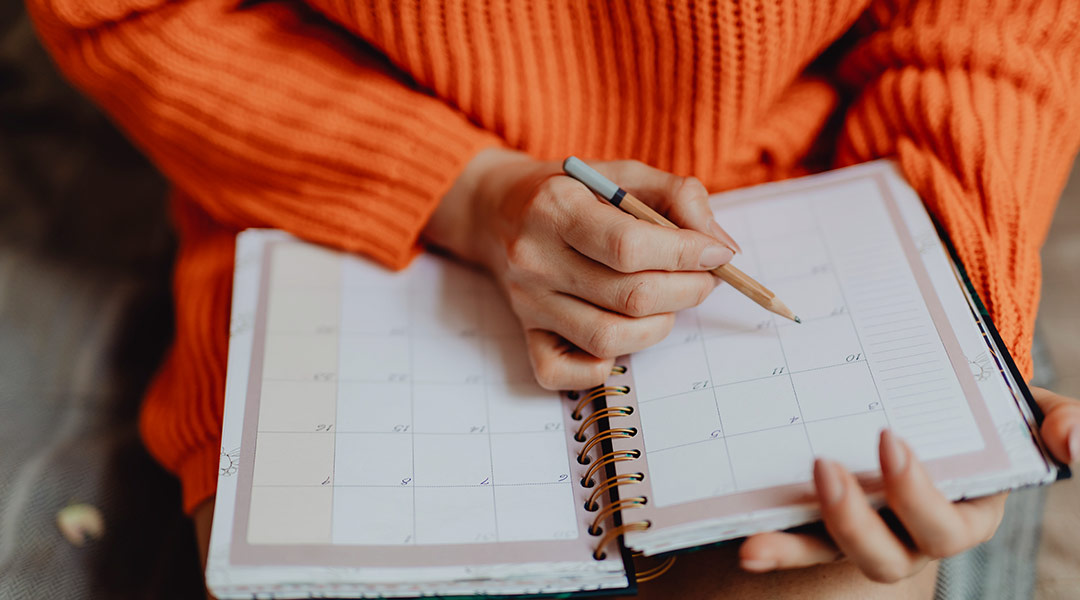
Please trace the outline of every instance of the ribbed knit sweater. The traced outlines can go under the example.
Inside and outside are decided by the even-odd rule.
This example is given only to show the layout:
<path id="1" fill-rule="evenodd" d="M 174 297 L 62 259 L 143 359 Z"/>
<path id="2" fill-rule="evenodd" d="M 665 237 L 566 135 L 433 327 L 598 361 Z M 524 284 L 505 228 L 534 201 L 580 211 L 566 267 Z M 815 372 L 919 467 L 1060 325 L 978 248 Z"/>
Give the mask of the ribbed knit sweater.
<path id="1" fill-rule="evenodd" d="M 338 0 L 241 2 L 236 0 L 28 0 L 40 35 L 67 76 L 102 106 L 176 185 L 172 209 L 181 242 L 175 272 L 176 339 L 144 402 L 140 426 L 149 451 L 181 478 L 188 511 L 214 493 L 219 455 L 234 236 L 242 227 L 273 227 L 402 268 L 417 251 L 419 232 L 441 197 L 476 151 L 496 144 L 554 160 L 570 154 L 599 159 L 633 158 L 679 174 L 696 175 L 713 191 L 800 174 L 822 150 L 837 166 L 892 155 L 950 236 L 1006 342 L 1027 374 L 1040 279 L 1038 254 L 1080 138 L 1080 3 L 1075 0 L 671 0 L 667 2 L 558 0 Z"/>

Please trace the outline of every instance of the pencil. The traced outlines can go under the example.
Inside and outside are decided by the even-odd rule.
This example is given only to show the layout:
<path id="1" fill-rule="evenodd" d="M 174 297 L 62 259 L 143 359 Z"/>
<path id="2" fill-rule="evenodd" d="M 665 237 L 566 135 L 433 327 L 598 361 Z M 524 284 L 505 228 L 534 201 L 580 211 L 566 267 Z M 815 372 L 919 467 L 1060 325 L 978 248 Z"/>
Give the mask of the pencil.
<path id="1" fill-rule="evenodd" d="M 583 184 L 599 196 L 616 207 L 641 220 L 666 227 L 677 229 L 676 225 L 585 163 L 574 156 L 570 156 L 563 162 L 563 171 Z M 725 264 L 710 271 L 712 273 L 767 310 L 798 323 L 802 322 L 773 292 L 731 264 Z"/>

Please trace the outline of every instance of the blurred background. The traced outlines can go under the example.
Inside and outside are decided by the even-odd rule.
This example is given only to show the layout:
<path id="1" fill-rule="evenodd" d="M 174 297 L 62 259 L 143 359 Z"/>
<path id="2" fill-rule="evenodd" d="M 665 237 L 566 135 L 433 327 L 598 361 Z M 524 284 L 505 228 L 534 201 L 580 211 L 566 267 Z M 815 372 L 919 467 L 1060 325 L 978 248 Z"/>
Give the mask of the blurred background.
<path id="1" fill-rule="evenodd" d="M 0 0 L 0 598 L 203 598 L 193 527 L 180 511 L 179 485 L 147 455 L 137 434 L 136 417 L 142 391 L 162 357 L 171 335 L 170 266 L 174 243 L 165 214 L 166 183 L 95 108 L 62 80 L 36 38 L 21 1 Z M 57 512 L 70 504 L 87 503 L 103 512 L 105 535 L 78 548 L 64 539 L 56 524 Z"/>
<path id="2" fill-rule="evenodd" d="M 20 1 L 0 0 L 0 598 L 197 598 L 203 595 L 192 526 L 181 514 L 178 484 L 148 456 L 138 437 L 136 419 L 141 393 L 162 357 L 172 333 L 168 275 L 175 243 L 166 219 L 166 183 L 97 110 L 62 80 L 38 42 Z M 1050 488 L 1013 494 L 1006 524 L 993 542 L 952 563 L 949 588 L 938 597 L 1080 599 L 1080 478 Z M 1036 382 L 1080 398 L 1080 276 L 1080 174 L 1073 172 L 1044 251 L 1044 288 L 1038 326 Z M 57 526 L 57 512 L 72 504 L 86 504 L 102 511 L 105 534 L 80 546 L 66 540 Z"/>

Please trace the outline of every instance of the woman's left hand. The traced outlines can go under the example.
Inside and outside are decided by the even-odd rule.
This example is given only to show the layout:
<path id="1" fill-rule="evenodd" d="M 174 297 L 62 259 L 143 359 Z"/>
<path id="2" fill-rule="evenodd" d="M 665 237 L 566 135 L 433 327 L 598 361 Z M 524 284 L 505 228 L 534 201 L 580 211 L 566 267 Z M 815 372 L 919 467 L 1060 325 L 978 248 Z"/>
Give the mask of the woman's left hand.
<path id="1" fill-rule="evenodd" d="M 834 561 L 845 557 L 855 563 L 866 576 L 877 582 L 894 582 L 917 573 L 930 561 L 960 553 L 990 539 L 1001 521 L 1007 493 L 951 503 L 938 490 L 909 447 L 887 429 L 880 435 L 879 454 L 887 506 L 897 518 L 899 531 L 895 531 L 871 505 L 855 477 L 835 461 L 817 459 L 814 469 L 814 479 L 828 536 L 809 533 L 773 532 L 750 536 L 739 549 L 742 568 L 755 572 L 797 568 Z M 1044 389 L 1031 387 L 1033 396 L 1046 415 L 1040 432 L 1054 457 L 1065 463 L 1080 461 L 1080 401 L 1064 397 Z"/>

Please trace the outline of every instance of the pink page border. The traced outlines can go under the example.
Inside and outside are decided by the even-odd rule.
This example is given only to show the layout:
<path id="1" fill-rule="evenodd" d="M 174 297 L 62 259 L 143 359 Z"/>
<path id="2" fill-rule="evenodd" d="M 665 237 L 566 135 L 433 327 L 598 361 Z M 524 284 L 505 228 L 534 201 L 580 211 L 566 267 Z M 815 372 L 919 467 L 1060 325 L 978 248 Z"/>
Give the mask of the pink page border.
<path id="1" fill-rule="evenodd" d="M 463 544 L 441 544 L 406 546 L 386 545 L 308 544 L 251 544 L 247 542 L 266 337 L 266 325 L 271 262 L 274 248 L 296 241 L 267 241 L 263 249 L 250 369 L 245 407 L 232 535 L 229 558 L 232 565 L 352 567 L 424 567 L 514 564 L 541 562 L 591 562 L 596 539 L 585 530 L 594 516 L 583 508 L 589 491 L 578 484 L 586 468 L 573 459 L 580 444 L 572 439 L 578 423 L 569 416 L 574 403 L 561 394 L 552 400 L 563 402 L 563 420 L 569 453 L 568 460 L 578 526 L 578 537 L 573 539 Z M 608 552 L 607 563 L 622 564 L 622 557 L 616 552 Z"/>
<path id="2" fill-rule="evenodd" d="M 958 340 L 950 324 L 893 195 L 883 173 L 856 174 L 846 178 L 835 178 L 799 189 L 806 190 L 819 189 L 868 178 L 877 184 L 912 271 L 969 405 L 985 446 L 977 451 L 928 461 L 924 463 L 933 480 L 940 481 L 1006 468 L 1010 465 L 1010 460 L 998 435 L 974 378 L 963 357 Z M 649 503 L 624 517 L 630 520 L 651 520 L 655 530 L 700 521 L 734 516 L 762 510 L 817 503 L 812 482 L 762 488 L 662 507 Z M 615 440 L 614 446 L 620 450 L 641 449 L 646 465 L 621 463 L 617 465 L 619 473 L 644 471 L 646 479 L 628 490 L 626 494 L 651 496 L 652 491 L 648 473 L 648 458 L 639 438 Z M 856 474 L 868 494 L 882 490 L 880 478 L 874 471 Z M 791 193 L 791 187 L 742 198 L 738 202 L 751 201 Z M 635 412 L 619 425 L 641 427 L 639 412 Z M 619 361 L 630 366 L 631 377 L 633 373 L 632 357 L 624 357 Z M 637 403 L 632 393 L 628 402 Z"/>

